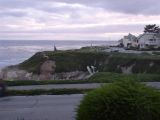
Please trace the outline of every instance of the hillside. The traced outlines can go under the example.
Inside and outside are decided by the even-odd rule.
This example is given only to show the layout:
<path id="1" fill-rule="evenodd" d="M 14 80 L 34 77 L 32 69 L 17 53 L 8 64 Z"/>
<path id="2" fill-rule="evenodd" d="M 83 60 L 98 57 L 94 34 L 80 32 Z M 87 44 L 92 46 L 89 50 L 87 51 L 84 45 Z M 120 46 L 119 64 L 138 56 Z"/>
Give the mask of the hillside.
<path id="1" fill-rule="evenodd" d="M 56 73 L 67 72 L 78 71 L 82 71 L 86 72 L 87 71 L 86 67 L 89 66 L 95 66 L 98 71 L 101 72 L 108 72 L 127 73 L 147 73 L 160 74 L 160 56 L 158 55 L 138 54 L 140 55 L 134 54 L 114 53 L 109 53 L 99 52 L 93 51 L 89 52 L 77 50 L 73 51 L 60 51 L 56 52 L 48 51 L 36 53 L 36 54 L 27 60 L 17 66 L 21 69 L 27 70 L 28 72 L 32 72 L 38 75 L 40 71 L 40 67 L 45 60 L 47 60 L 42 56 L 48 56 L 48 59 L 56 62 L 56 67 L 55 71 Z"/>

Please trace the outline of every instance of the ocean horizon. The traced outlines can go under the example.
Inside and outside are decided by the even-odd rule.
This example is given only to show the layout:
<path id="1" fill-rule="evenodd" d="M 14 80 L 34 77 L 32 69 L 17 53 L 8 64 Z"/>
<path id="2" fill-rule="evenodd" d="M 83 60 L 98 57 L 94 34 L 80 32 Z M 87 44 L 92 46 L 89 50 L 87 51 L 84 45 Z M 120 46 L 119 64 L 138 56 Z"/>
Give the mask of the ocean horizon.
<path id="1" fill-rule="evenodd" d="M 54 44 L 58 50 L 65 50 L 74 49 L 78 49 L 82 47 L 89 46 L 94 45 L 92 46 L 96 46 L 107 45 L 105 46 L 112 45 L 116 45 L 117 43 L 117 41 L 92 40 L 0 40 L 0 68 L 6 67 L 6 66 L 18 64 L 29 58 L 35 54 L 37 52 L 43 51 L 47 51 L 54 50 Z"/>

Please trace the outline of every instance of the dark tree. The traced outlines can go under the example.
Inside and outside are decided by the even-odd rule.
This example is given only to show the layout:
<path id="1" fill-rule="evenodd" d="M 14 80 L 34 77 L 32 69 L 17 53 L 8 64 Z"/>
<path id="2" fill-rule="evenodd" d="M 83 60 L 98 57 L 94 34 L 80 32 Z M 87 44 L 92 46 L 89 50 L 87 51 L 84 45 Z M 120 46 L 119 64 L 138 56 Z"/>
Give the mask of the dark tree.
<path id="1" fill-rule="evenodd" d="M 158 26 L 155 24 L 151 25 L 146 25 L 144 29 L 144 33 L 160 33 L 160 29 L 159 26 Z"/>

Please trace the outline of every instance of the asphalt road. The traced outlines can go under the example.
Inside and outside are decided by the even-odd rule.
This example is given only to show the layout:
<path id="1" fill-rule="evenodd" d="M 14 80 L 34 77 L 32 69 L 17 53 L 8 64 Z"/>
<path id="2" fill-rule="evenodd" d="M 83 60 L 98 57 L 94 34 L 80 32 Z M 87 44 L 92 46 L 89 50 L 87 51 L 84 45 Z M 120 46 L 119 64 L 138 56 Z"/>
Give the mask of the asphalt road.
<path id="1" fill-rule="evenodd" d="M 80 102 L 80 101 L 83 97 L 83 95 L 79 94 L 75 95 L 50 95 L 32 96 L 18 96 L 10 97 L 0 98 L 0 120 L 75 120 L 76 110 L 76 108 Z"/>
<path id="2" fill-rule="evenodd" d="M 31 96 L 17 96 L 0 98 L 0 120 L 75 120 L 76 112 L 75 112 L 78 105 L 83 97 L 83 95 L 77 94 L 75 95 L 51 95 Z M 51 89 L 56 88 L 54 89 L 61 88 L 96 88 L 101 86 L 103 84 L 67 84 L 63 85 L 50 85 L 30 86 L 23 86 L 9 87 L 9 89 L 23 90 L 38 89 L 42 89 L 40 88 L 47 89 Z M 155 88 L 160 89 L 160 82 L 145 82 L 146 85 L 151 86 Z"/>
<path id="3" fill-rule="evenodd" d="M 109 86 L 109 83 L 87 83 L 85 84 L 60 84 L 44 85 L 38 85 L 22 86 L 17 86 L 7 87 L 7 89 L 12 90 L 27 90 L 42 89 L 48 89 L 46 90 L 51 89 L 64 89 L 62 88 L 70 89 L 74 88 L 79 89 L 90 89 L 97 88 L 105 84 L 108 84 Z M 160 89 L 160 82 L 145 82 L 143 83 L 149 86 L 151 86 L 155 88 Z"/>
<path id="4" fill-rule="evenodd" d="M 88 89 L 97 88 L 103 85 L 102 83 L 87 83 L 85 84 L 57 84 L 43 85 L 36 85 L 22 86 L 17 86 L 7 87 L 7 89 L 12 90 L 27 90 L 42 89 L 48 89 L 46 90 L 51 89 L 64 89 L 62 88 L 70 89 L 74 88 L 79 89 Z"/>

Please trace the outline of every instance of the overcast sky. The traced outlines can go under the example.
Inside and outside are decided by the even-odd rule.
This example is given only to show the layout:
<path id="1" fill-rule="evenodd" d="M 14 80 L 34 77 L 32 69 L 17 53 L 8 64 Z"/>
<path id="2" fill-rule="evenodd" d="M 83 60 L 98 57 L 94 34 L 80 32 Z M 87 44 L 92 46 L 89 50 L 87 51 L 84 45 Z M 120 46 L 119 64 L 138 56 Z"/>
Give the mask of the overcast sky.
<path id="1" fill-rule="evenodd" d="M 147 24 L 155 24 L 160 25 L 160 0 L 0 0 L 0 40 L 116 40 L 120 39 L 124 35 L 131 33 L 137 35 L 143 32 L 143 27 Z"/>

